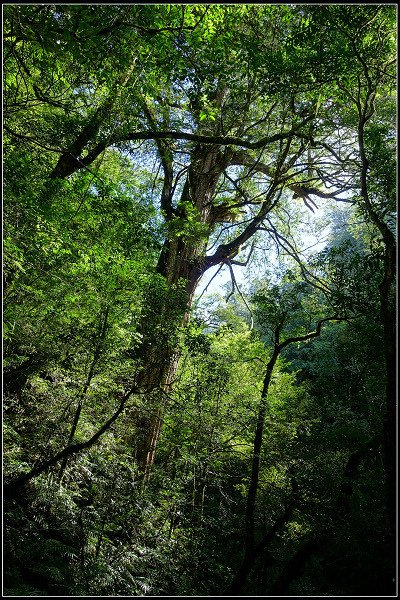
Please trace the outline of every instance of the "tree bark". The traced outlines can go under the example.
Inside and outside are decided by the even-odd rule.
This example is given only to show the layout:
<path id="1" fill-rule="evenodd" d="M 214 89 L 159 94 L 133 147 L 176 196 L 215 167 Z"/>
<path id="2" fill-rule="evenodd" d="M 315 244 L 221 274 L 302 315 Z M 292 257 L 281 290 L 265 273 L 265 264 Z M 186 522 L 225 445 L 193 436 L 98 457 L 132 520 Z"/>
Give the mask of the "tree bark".
<path id="1" fill-rule="evenodd" d="M 174 346 L 165 345 L 154 348 L 146 348 L 144 354 L 145 371 L 140 374 L 137 383 L 140 388 L 149 390 L 153 389 L 156 397 L 153 410 L 139 416 L 138 433 L 139 443 L 136 450 L 136 460 L 143 470 L 145 480 L 148 479 L 154 459 L 166 404 L 165 400 L 168 396 L 179 364 L 179 353 Z M 176 327 L 186 324 L 189 320 L 194 294 L 199 280 L 208 267 L 203 260 L 208 235 L 198 239 L 186 238 L 183 234 L 166 240 L 158 261 L 157 270 L 171 288 L 181 281 L 185 281 L 185 303 L 177 320 Z M 227 157 L 216 147 L 208 147 L 197 146 L 192 154 L 189 170 L 178 207 L 174 213 L 166 211 L 170 216 L 169 221 L 175 217 L 185 219 L 186 215 L 185 203 L 189 203 L 196 209 L 199 221 L 203 225 L 208 226 L 212 208 L 212 201 L 218 181 L 228 163 Z M 171 308 L 167 304 L 161 307 L 161 312 L 167 321 Z M 164 185 L 163 200 L 165 207 L 167 192 Z"/>
<path id="2" fill-rule="evenodd" d="M 395 543 L 396 531 L 396 427 L 397 420 L 396 389 L 396 323 L 395 292 L 394 287 L 396 275 L 396 239 L 390 228 L 372 204 L 369 193 L 368 175 L 370 166 L 365 147 L 365 126 L 374 113 L 374 102 L 376 91 L 369 82 L 367 97 L 363 106 L 358 105 L 359 115 L 358 139 L 361 162 L 360 186 L 364 208 L 370 220 L 380 233 L 384 246 L 384 257 L 383 262 L 384 274 L 379 288 L 380 300 L 380 320 L 383 330 L 385 363 L 386 367 L 386 405 L 383 434 L 385 463 L 386 467 L 386 486 L 389 526 L 392 533 L 393 543 Z"/>
<path id="3" fill-rule="evenodd" d="M 255 539 L 255 505 L 258 486 L 260 463 L 260 458 L 267 405 L 268 392 L 274 367 L 279 355 L 279 350 L 276 346 L 271 358 L 268 363 L 264 380 L 254 439 L 251 477 L 247 497 L 245 519 L 245 555 L 244 562 L 246 559 L 246 555 L 251 555 L 254 547 Z"/>

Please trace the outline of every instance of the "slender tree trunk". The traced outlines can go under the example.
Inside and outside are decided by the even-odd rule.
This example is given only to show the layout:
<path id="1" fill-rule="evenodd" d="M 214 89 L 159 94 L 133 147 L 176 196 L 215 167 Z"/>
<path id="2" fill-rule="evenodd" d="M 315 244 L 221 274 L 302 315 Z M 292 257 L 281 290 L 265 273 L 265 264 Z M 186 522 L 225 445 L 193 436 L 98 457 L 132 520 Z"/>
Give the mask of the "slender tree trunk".
<path id="1" fill-rule="evenodd" d="M 277 324 L 274 334 L 274 348 L 271 358 L 267 364 L 254 440 L 252 468 L 250 483 L 247 496 L 245 519 L 245 544 L 243 560 L 227 592 L 229 594 L 236 595 L 240 594 L 260 552 L 266 547 L 267 542 L 279 527 L 286 523 L 291 517 L 295 504 L 298 492 L 296 480 L 292 477 L 292 498 L 283 514 L 276 522 L 269 533 L 264 536 L 259 543 L 255 544 L 255 509 L 260 467 L 260 457 L 267 404 L 268 393 L 272 375 L 276 362 L 282 350 L 291 343 L 305 341 L 320 336 L 322 325 L 330 320 L 342 320 L 336 317 L 326 317 L 319 320 L 315 331 L 298 337 L 290 337 L 280 343 L 280 336 L 284 323 L 284 318 Z"/>
<path id="2" fill-rule="evenodd" d="M 95 368 L 99 360 L 104 340 L 106 336 L 109 311 L 109 307 L 106 307 L 102 321 L 100 324 L 100 328 L 92 361 L 80 396 L 78 402 L 70 432 L 68 439 L 67 446 L 70 446 L 73 442 L 78 425 L 85 397 L 89 388 L 95 372 Z M 59 479 L 61 482 L 68 460 L 68 456 L 65 456 L 62 462 L 59 473 Z"/>
<path id="3" fill-rule="evenodd" d="M 385 252 L 385 275 L 380 287 L 381 320 L 383 327 L 385 360 L 386 364 L 386 412 L 384 420 L 384 448 L 387 477 L 388 513 L 393 540 L 395 544 L 396 532 L 396 476 L 397 472 L 396 465 L 396 431 L 397 415 L 396 372 L 397 368 L 396 353 L 396 311 L 394 305 L 395 292 L 392 288 L 394 287 L 396 264 L 395 245 L 386 243 Z"/>
<path id="4" fill-rule="evenodd" d="M 258 487 L 260 464 L 260 458 L 267 405 L 268 392 L 274 367 L 280 352 L 279 346 L 276 345 L 271 358 L 268 363 L 264 380 L 254 439 L 251 477 L 247 495 L 245 518 L 245 540 L 244 555 L 241 564 L 228 592 L 235 595 L 239 595 L 259 553 L 259 549 L 256 549 L 255 538 L 255 514 L 256 496 Z"/>
<path id="5" fill-rule="evenodd" d="M 380 286 L 380 320 L 383 329 L 385 362 L 386 366 L 386 405 L 383 436 L 386 473 L 386 482 L 388 518 L 394 545 L 396 536 L 396 429 L 397 418 L 396 391 L 396 310 L 394 305 L 395 294 L 394 287 L 396 275 L 396 239 L 390 228 L 376 210 L 370 199 L 368 183 L 369 163 L 365 146 L 365 129 L 367 121 L 374 114 L 373 103 L 375 92 L 370 86 L 368 91 L 371 107 L 366 103 L 362 113 L 360 108 L 358 135 L 359 148 L 362 166 L 360 180 L 362 197 L 365 209 L 370 220 L 380 233 L 385 248 L 384 259 L 384 274 Z"/>
<path id="6" fill-rule="evenodd" d="M 269 388 L 274 367 L 279 355 L 279 351 L 276 347 L 273 355 L 268 363 L 264 380 L 254 440 L 252 467 L 250 483 L 247 496 L 245 519 L 245 556 L 252 553 L 255 541 L 255 510 L 256 496 L 258 487 L 260 464 L 260 459 L 263 437 L 263 433 L 267 408 L 267 401 Z"/>

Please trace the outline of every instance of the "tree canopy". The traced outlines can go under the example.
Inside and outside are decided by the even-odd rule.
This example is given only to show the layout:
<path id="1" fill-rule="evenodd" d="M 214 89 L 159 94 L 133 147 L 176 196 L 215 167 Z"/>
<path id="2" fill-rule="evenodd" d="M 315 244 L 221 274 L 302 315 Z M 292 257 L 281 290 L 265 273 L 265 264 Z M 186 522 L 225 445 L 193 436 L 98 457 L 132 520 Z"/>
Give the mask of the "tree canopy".
<path id="1" fill-rule="evenodd" d="M 3 151 L 4 395 L 5 589 L 8 595 L 297 595 L 390 595 L 395 593 L 396 451 L 396 5 L 220 4 L 10 4 L 4 6 Z M 230 278 L 223 293 L 212 289 L 222 271 Z"/>

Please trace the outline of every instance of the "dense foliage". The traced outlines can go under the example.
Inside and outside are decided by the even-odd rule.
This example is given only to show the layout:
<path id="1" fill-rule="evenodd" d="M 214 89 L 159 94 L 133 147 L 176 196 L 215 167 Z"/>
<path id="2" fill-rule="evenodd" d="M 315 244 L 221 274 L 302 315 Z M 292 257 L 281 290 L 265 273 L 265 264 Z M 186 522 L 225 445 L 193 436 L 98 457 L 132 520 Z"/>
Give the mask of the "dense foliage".
<path id="1" fill-rule="evenodd" d="M 5 594 L 13 596 L 186 596 L 243 595 L 248 596 L 395 595 L 396 401 L 395 219 L 396 215 L 395 107 L 396 14 L 395 5 L 284 5 L 22 4 L 4 6 L 4 279 L 3 346 L 4 518 Z M 213 268 L 230 276 L 225 297 L 205 288 Z M 246 284 L 238 278 L 239 268 L 247 274 Z"/>

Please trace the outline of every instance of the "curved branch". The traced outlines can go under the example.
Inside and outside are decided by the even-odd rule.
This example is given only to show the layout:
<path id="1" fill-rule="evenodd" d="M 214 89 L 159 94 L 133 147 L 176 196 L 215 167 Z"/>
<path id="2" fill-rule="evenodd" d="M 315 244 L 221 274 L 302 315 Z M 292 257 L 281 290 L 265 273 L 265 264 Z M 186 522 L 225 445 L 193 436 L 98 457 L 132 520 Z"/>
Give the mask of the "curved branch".
<path id="1" fill-rule="evenodd" d="M 306 341 L 313 338 L 320 336 L 321 332 L 322 325 L 326 322 L 331 321 L 347 321 L 349 317 L 330 316 L 332 317 L 327 317 L 320 319 L 317 323 L 316 330 L 307 334 L 300 336 L 291 337 L 280 343 L 278 345 L 279 352 L 288 345 L 292 343 Z"/>
<path id="2" fill-rule="evenodd" d="M 236 255 L 241 245 L 248 241 L 260 227 L 260 225 L 268 213 L 277 203 L 280 197 L 280 193 L 274 201 L 272 200 L 277 188 L 277 184 L 273 183 L 267 192 L 265 200 L 261 206 L 258 213 L 244 230 L 233 240 L 226 244 L 221 244 L 212 256 L 207 256 L 200 261 L 198 267 L 203 273 L 209 268 Z"/>
<path id="3" fill-rule="evenodd" d="M 254 326 L 254 320 L 252 311 L 250 307 L 242 293 L 237 283 L 234 273 L 231 261 L 228 258 L 227 263 L 230 271 L 232 283 L 232 291 L 228 298 L 226 299 L 228 300 L 230 296 L 234 293 L 235 286 L 240 296 L 247 308 L 249 312 L 251 321 L 250 326 L 250 330 L 251 332 Z"/>
<path id="4" fill-rule="evenodd" d="M 280 234 L 278 232 L 269 219 L 268 220 L 269 227 L 260 227 L 257 229 L 267 231 L 268 233 L 272 233 L 276 239 L 277 244 L 281 246 L 284 251 L 296 261 L 300 268 L 303 276 L 306 281 L 315 288 L 320 290 L 325 295 L 330 292 L 329 288 L 315 275 L 307 270 L 304 264 L 300 259 L 298 250 L 284 237 Z"/>
<path id="5" fill-rule="evenodd" d="M 257 141 L 251 141 L 235 136 L 204 135 L 179 131 L 146 131 L 129 133 L 124 137 L 124 141 L 133 140 L 153 140 L 168 139 L 192 141 L 204 144 L 228 146 L 232 145 L 250 149 L 260 149 L 267 145 L 277 141 L 288 139 L 296 135 L 297 128 L 288 131 L 264 137 Z M 304 125 L 307 120 L 299 126 Z"/>
<path id="6" fill-rule="evenodd" d="M 3 486 L 4 493 L 12 495 L 32 479 L 45 472 L 51 467 L 61 460 L 74 455 L 91 446 L 105 433 L 118 418 L 125 408 L 127 401 L 132 394 L 138 391 L 138 388 L 135 386 L 123 396 L 117 410 L 92 437 L 84 442 L 67 446 L 63 450 L 43 463 L 39 464 L 28 472 L 21 475 L 15 479 L 8 482 Z"/>

